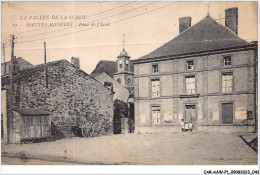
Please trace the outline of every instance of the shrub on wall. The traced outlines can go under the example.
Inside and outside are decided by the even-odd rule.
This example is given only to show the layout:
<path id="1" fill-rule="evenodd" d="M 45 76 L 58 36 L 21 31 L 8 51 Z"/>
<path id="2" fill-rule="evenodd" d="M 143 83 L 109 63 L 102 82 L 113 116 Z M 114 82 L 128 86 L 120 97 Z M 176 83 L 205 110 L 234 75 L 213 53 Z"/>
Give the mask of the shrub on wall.
<path id="1" fill-rule="evenodd" d="M 113 118 L 114 126 L 114 134 L 121 134 L 124 129 L 125 124 L 124 123 L 124 119 L 129 117 L 128 114 L 128 107 L 127 103 L 123 102 L 124 101 L 118 100 L 116 99 L 114 102 L 114 120 Z"/>
<path id="2" fill-rule="evenodd" d="M 108 116 L 105 116 L 101 114 L 93 113 L 95 114 L 89 114 L 84 117 L 80 118 L 78 121 L 78 125 L 81 131 L 81 135 L 84 137 L 93 137 L 103 135 L 107 135 L 111 129 L 112 125 L 110 121 Z"/>
<path id="3" fill-rule="evenodd" d="M 114 102 L 114 119 L 120 119 L 124 117 L 129 117 L 128 114 L 128 107 L 127 103 L 123 102 L 124 101 L 118 100 L 116 99 Z"/>

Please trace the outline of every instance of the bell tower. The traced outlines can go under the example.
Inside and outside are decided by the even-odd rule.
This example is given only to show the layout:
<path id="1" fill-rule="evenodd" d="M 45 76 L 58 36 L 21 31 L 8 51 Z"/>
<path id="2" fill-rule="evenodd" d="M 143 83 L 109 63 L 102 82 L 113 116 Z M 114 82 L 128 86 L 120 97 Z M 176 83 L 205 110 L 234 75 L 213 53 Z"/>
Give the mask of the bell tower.
<path id="1" fill-rule="evenodd" d="M 124 36 L 126 35 L 123 35 L 123 49 L 119 56 L 117 58 L 117 71 L 114 75 L 114 79 L 118 81 L 120 83 L 125 87 L 133 87 L 133 77 L 134 75 L 133 70 L 133 66 L 132 66 L 130 61 L 130 57 L 126 51 L 124 45 Z"/>

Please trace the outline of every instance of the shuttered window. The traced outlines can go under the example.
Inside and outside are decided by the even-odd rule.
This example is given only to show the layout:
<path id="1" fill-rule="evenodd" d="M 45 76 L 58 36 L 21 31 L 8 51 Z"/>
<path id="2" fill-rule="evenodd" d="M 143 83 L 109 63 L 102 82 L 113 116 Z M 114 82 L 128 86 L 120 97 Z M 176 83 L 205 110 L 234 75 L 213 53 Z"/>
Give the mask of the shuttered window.
<path id="1" fill-rule="evenodd" d="M 222 76 L 222 92 L 225 93 L 231 93 L 233 89 L 233 74 L 231 73 L 223 73 Z"/>
<path id="2" fill-rule="evenodd" d="M 195 94 L 196 92 L 195 80 L 195 76 L 187 76 L 186 79 L 186 90 L 187 94 Z"/>
<path id="3" fill-rule="evenodd" d="M 152 107 L 152 124 L 156 125 L 161 123 L 161 119 L 160 114 L 161 114 L 160 107 L 156 106 L 154 107 Z"/>
<path id="4" fill-rule="evenodd" d="M 155 80 L 151 80 L 152 86 L 152 97 L 159 97 L 160 95 L 160 80 L 158 79 L 153 79 Z"/>

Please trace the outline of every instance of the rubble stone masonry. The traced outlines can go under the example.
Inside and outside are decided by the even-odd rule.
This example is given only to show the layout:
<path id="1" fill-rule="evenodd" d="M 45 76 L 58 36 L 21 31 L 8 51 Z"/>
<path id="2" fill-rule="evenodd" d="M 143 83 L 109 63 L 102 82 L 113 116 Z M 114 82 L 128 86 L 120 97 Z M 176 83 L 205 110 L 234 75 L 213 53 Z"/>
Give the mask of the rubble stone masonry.
<path id="1" fill-rule="evenodd" d="M 20 73 L 24 76 L 19 76 L 14 79 L 14 94 L 13 98 L 15 107 L 22 108 L 34 108 L 47 110 L 51 112 L 52 124 L 63 133 L 65 137 L 73 136 L 72 127 L 78 125 L 80 117 L 91 115 L 96 115 L 100 114 L 109 119 L 109 129 L 104 129 L 101 133 L 105 135 L 113 133 L 113 94 L 110 90 L 81 70 L 77 68 L 72 64 L 65 60 L 48 63 L 47 72 L 47 80 L 48 88 L 46 88 L 46 81 L 44 65 L 41 65 L 31 71 Z"/>

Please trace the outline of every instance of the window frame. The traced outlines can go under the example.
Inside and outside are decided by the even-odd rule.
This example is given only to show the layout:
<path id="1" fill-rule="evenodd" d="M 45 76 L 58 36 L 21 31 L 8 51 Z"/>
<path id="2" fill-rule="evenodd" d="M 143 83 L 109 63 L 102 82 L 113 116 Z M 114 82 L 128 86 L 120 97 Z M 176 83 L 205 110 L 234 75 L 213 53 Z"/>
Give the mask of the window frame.
<path id="1" fill-rule="evenodd" d="M 231 55 L 227 55 L 223 56 L 223 65 L 224 67 L 228 67 L 232 66 L 232 59 Z M 225 63 L 231 63 L 229 64 L 225 65 L 227 64 Z M 226 60 L 226 59 L 230 59 L 231 60 Z"/>
<path id="2" fill-rule="evenodd" d="M 224 94 L 229 94 L 234 92 L 234 76 L 233 72 L 221 72 L 221 93 Z M 225 76 L 226 75 L 232 75 L 232 81 L 231 86 L 232 84 L 231 91 L 223 91 L 223 87 L 224 83 L 223 82 L 223 76 Z"/>
<path id="3" fill-rule="evenodd" d="M 152 64 L 152 74 L 158 74 L 159 72 L 159 65 L 157 64 Z M 156 68 L 157 66 L 157 72 L 154 72 L 155 69 L 153 68 Z"/>
<path id="4" fill-rule="evenodd" d="M 151 92 L 150 90 L 151 93 L 150 94 L 151 98 L 157 98 L 161 97 L 161 83 L 160 78 L 152 78 L 151 80 L 150 78 L 151 86 L 150 84 Z M 158 94 L 158 96 L 153 96 L 154 92 L 153 94 L 153 83 L 152 82 L 154 81 L 158 81 L 158 85 L 156 86 L 160 86 L 158 88 L 159 91 L 156 92 L 160 92 Z"/>
<path id="5" fill-rule="evenodd" d="M 185 75 L 184 79 L 185 85 L 185 90 L 184 88 L 185 94 L 186 94 L 190 95 L 198 93 L 197 92 L 196 77 L 196 75 Z M 194 91 L 196 92 L 192 93 L 188 93 L 187 84 L 187 78 L 189 78 L 190 77 L 194 77 Z"/>
<path id="6" fill-rule="evenodd" d="M 156 126 L 163 124 L 162 123 L 162 113 L 161 106 L 159 105 L 151 105 L 150 108 L 150 121 L 151 125 Z M 159 122 L 157 123 L 153 123 L 153 118 L 154 120 L 153 115 L 153 110 L 154 112 L 153 108 L 157 109 L 155 110 L 160 112 L 159 113 L 159 115 L 157 111 L 157 119 L 156 117 L 157 121 L 159 118 Z"/>
<path id="7" fill-rule="evenodd" d="M 194 60 L 187 60 L 186 63 L 186 70 L 194 70 Z M 187 68 L 190 66 L 191 66 L 191 69 Z M 189 63 L 192 63 L 192 65 L 187 64 Z"/>

